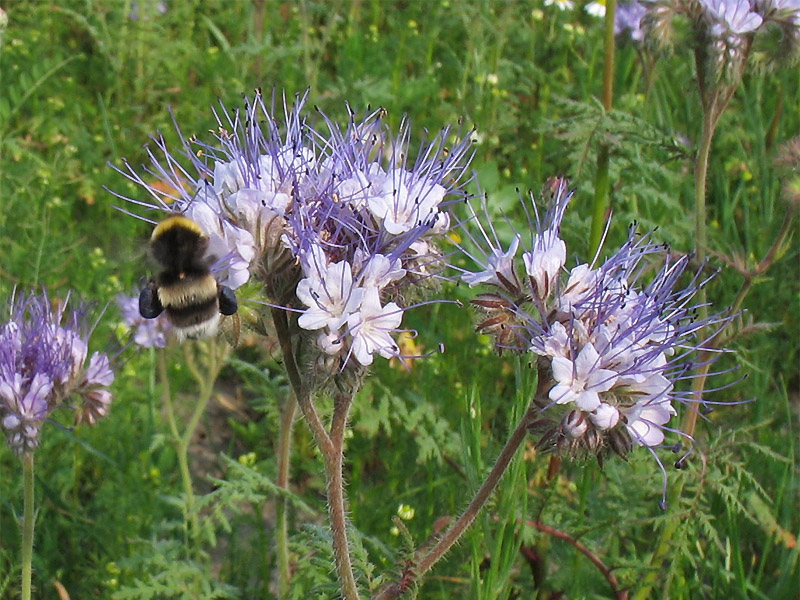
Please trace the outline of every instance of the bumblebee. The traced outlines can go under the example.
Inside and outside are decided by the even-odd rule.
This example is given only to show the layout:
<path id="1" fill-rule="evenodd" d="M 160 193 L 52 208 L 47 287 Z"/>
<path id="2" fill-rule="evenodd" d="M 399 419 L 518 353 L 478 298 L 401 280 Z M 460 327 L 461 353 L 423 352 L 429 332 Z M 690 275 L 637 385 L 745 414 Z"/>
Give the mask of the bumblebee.
<path id="1" fill-rule="evenodd" d="M 238 309 L 237 299 L 232 289 L 219 284 L 211 272 L 212 257 L 207 256 L 209 238 L 200 225 L 186 216 L 177 213 L 170 215 L 155 227 L 149 243 L 150 253 L 163 270 L 142 289 L 139 298 L 139 312 L 143 318 L 154 319 L 164 312 L 176 331 L 178 340 L 207 338 L 217 333 L 221 315 L 234 315 Z"/>

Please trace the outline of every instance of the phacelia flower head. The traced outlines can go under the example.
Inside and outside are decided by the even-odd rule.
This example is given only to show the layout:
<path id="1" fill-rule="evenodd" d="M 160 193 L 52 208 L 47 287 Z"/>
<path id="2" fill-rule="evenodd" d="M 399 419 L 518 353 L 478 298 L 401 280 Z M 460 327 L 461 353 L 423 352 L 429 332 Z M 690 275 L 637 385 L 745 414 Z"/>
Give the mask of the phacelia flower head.
<path id="1" fill-rule="evenodd" d="M 634 29 L 630 18 L 638 18 L 647 42 L 665 48 L 676 46 L 676 38 L 686 31 L 690 35 L 686 45 L 694 49 L 701 89 L 708 86 L 726 85 L 737 82 L 746 67 L 750 56 L 755 57 L 754 64 L 776 68 L 794 64 L 800 56 L 800 4 L 795 0 L 640 0 L 629 5 L 621 4 L 616 21 L 617 33 L 629 25 L 633 36 Z M 676 27 L 677 17 L 684 17 L 690 27 L 685 29 Z M 637 15 L 644 6 L 644 15 Z"/>
<path id="2" fill-rule="evenodd" d="M 70 309 L 66 301 L 57 308 L 52 308 L 48 296 L 31 294 L 12 297 L 7 321 L 0 326 L 0 425 L 12 450 L 18 454 L 32 451 L 38 446 L 41 426 L 54 410 L 72 398 L 80 402 L 76 409 L 76 421 L 92 424 L 108 413 L 112 397 L 108 388 L 115 378 L 109 358 L 105 353 L 95 352 L 89 357 L 88 342 L 91 330 L 86 306 Z"/>
<path id="3" fill-rule="evenodd" d="M 409 124 L 404 119 L 396 133 L 387 126 L 384 109 L 359 117 L 348 107 L 349 119 L 344 127 L 318 110 L 316 127 L 305 114 L 306 95 L 296 97 L 295 105 L 267 103 L 259 92 L 236 111 L 216 111 L 217 128 L 210 143 L 183 137 L 179 156 L 173 156 L 159 137 L 143 177 L 126 161 L 123 174 L 146 191 L 151 200 L 144 202 L 116 194 L 127 201 L 166 213 L 185 212 L 203 227 L 211 238 L 210 251 L 218 258 L 220 282 L 234 289 L 251 277 L 261 282 L 271 305 L 286 307 L 298 314 L 297 326 L 310 333 L 314 348 L 339 369 L 348 364 L 371 365 L 374 355 L 393 356 L 400 352 L 389 332 L 399 331 L 402 313 L 446 265 L 435 241 L 451 228 L 449 205 L 464 198 L 470 158 L 471 135 L 445 128 L 411 148 Z"/>
<path id="4" fill-rule="evenodd" d="M 699 0 L 701 6 L 704 10 L 704 14 L 710 26 L 710 34 L 714 37 L 722 39 L 728 38 L 731 44 L 736 44 L 738 37 L 754 31 L 760 27 L 763 22 L 763 18 L 753 8 L 750 0 Z"/>
<path id="5" fill-rule="evenodd" d="M 467 252 L 478 264 L 482 282 L 490 288 L 472 301 L 482 315 L 476 330 L 494 337 L 497 349 L 534 354 L 550 381 L 547 398 L 540 398 L 542 417 L 532 428 L 541 433 L 538 449 L 603 455 L 609 449 L 623 455 L 637 445 L 652 449 L 664 444 L 667 432 L 686 437 L 669 424 L 678 403 L 688 403 L 692 411 L 707 401 L 680 390 L 679 382 L 690 378 L 694 353 L 715 335 L 728 318 L 721 315 L 698 318 L 692 299 L 706 280 L 686 273 L 690 256 L 675 258 L 668 248 L 631 229 L 627 242 L 598 266 L 590 263 L 566 268 L 566 246 L 560 236 L 560 226 L 571 195 L 563 180 L 556 179 L 548 186 L 550 201 L 544 218 L 531 219 L 531 243 L 518 262 L 491 260 L 496 254 L 508 255 L 500 244 L 485 210 L 463 223 L 464 237 L 484 250 Z M 475 272 L 464 271 L 460 278 L 474 281 Z M 524 236 L 516 231 L 510 249 Z M 470 233 L 476 227 L 482 235 Z"/>

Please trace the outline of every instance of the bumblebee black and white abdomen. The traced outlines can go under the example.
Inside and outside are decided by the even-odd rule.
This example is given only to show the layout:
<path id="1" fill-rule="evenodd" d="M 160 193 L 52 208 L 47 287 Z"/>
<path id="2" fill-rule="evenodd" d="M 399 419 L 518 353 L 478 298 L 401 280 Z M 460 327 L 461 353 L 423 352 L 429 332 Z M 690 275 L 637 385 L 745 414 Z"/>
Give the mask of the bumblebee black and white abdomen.
<path id="1" fill-rule="evenodd" d="M 139 310 L 142 317 L 150 319 L 158 317 L 163 312 L 176 330 L 179 341 L 209 337 L 215 334 L 218 328 L 221 315 L 234 315 L 238 308 L 234 291 L 227 287 L 220 285 L 211 273 L 209 260 L 206 256 L 208 237 L 199 225 L 183 215 L 175 214 L 162 221 L 154 230 L 150 244 L 151 253 L 163 270 L 141 292 L 139 298 Z"/>

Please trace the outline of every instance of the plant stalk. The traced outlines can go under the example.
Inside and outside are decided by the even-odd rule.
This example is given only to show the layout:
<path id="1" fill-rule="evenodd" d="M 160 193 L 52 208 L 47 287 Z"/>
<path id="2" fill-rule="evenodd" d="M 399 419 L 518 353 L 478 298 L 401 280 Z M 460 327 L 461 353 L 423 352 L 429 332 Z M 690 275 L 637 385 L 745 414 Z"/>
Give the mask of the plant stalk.
<path id="1" fill-rule="evenodd" d="M 278 496 L 276 509 L 277 513 L 276 535 L 278 572 L 278 595 L 279 599 L 287 598 L 290 591 L 290 582 L 291 576 L 289 547 L 288 542 L 288 501 L 286 497 Z M 297 405 L 294 395 L 290 394 L 282 407 L 281 414 L 277 456 L 278 466 L 277 485 L 281 488 L 286 490 L 289 486 L 289 478 L 292 434 Z"/>
<path id="2" fill-rule="evenodd" d="M 328 504 L 335 563 L 344 600 L 359 600 L 359 594 L 351 562 L 347 532 L 347 509 L 343 476 L 343 460 L 344 442 L 348 415 L 352 402 L 352 395 L 337 394 L 334 400 L 334 410 L 331 426 L 330 439 L 332 452 L 324 452 L 327 481 Z"/>
<path id="3" fill-rule="evenodd" d="M 35 516 L 34 511 L 34 453 L 27 451 L 22 454 L 24 503 L 22 541 L 22 600 L 31 600 L 32 580 L 32 564 Z"/>
<path id="4" fill-rule="evenodd" d="M 527 427 L 540 410 L 536 405 L 532 404 L 518 424 L 499 455 L 495 464 L 487 477 L 462 515 L 427 553 L 421 559 L 416 570 L 418 576 L 422 575 L 432 568 L 450 549 L 473 522 L 499 483 L 508 466 L 527 435 Z"/>
<path id="5" fill-rule="evenodd" d="M 348 550 L 346 527 L 346 511 L 342 470 L 344 436 L 348 414 L 352 398 L 336 398 L 330 436 L 326 430 L 313 404 L 310 390 L 301 378 L 295 357 L 287 315 L 283 309 L 273 308 L 271 312 L 288 377 L 294 391 L 296 401 L 289 400 L 295 406 L 299 406 L 304 417 L 324 458 L 328 491 L 329 515 L 331 525 L 336 567 L 345 600 L 355 600 L 359 598 Z M 279 578 L 285 576 L 280 573 L 281 569 L 286 569 L 286 588 L 288 592 L 288 535 L 285 548 L 281 548 L 279 539 Z M 282 417 L 281 435 L 291 433 L 285 425 L 288 418 L 288 408 L 284 407 L 285 411 Z M 285 447 L 286 455 L 285 462 L 287 483 L 288 485 L 289 443 L 287 439 Z M 280 556 L 285 552 L 285 557 Z M 285 565 L 280 563 L 285 560 Z"/>
<path id="6" fill-rule="evenodd" d="M 194 510 L 195 499 L 188 455 L 189 446 L 213 393 L 214 384 L 225 361 L 226 349 L 219 352 L 216 340 L 209 340 L 208 345 L 208 363 L 204 372 L 199 369 L 190 355 L 190 351 L 186 347 L 187 364 L 200 385 L 200 393 L 189 421 L 182 434 L 179 429 L 175 407 L 170 393 L 165 355 L 163 351 L 159 352 L 158 369 L 163 388 L 162 397 L 166 410 L 168 422 L 175 446 L 178 465 L 185 497 L 185 516 L 190 528 L 189 535 L 196 535 L 199 530 L 199 519 Z"/>
<path id="7" fill-rule="evenodd" d="M 609 208 L 610 189 L 609 168 L 609 146 L 603 143 L 599 148 L 594 186 L 594 194 L 590 238 L 590 255 L 594 256 L 598 250 L 600 246 Z M 616 4 L 616 0 L 607 0 L 606 5 L 604 37 L 603 105 L 605 111 L 610 111 L 613 104 L 613 87 L 615 56 L 614 20 Z"/>
<path id="8" fill-rule="evenodd" d="M 374 596 L 372 600 L 393 600 L 398 598 L 438 562 L 447 553 L 474 521 L 499 483 L 517 451 L 527 436 L 527 428 L 540 411 L 536 401 L 547 393 L 551 380 L 540 367 L 535 399 L 522 417 L 500 453 L 494 466 L 466 509 L 458 519 L 436 543 L 430 550 L 417 552 L 422 557 L 414 568 L 404 576 L 403 580 L 386 586 Z"/>

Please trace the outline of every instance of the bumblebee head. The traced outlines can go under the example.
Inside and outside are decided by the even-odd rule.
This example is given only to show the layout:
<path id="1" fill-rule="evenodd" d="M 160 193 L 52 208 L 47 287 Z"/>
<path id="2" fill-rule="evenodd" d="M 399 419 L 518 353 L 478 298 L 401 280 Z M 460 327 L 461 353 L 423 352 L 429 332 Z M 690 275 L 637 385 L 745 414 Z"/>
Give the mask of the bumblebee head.
<path id="1" fill-rule="evenodd" d="M 150 239 L 150 249 L 153 257 L 163 268 L 181 274 L 203 272 L 208 271 L 208 261 L 205 255 L 209 242 L 209 238 L 199 224 L 184 215 L 174 214 L 169 216 L 156 226 Z"/>

